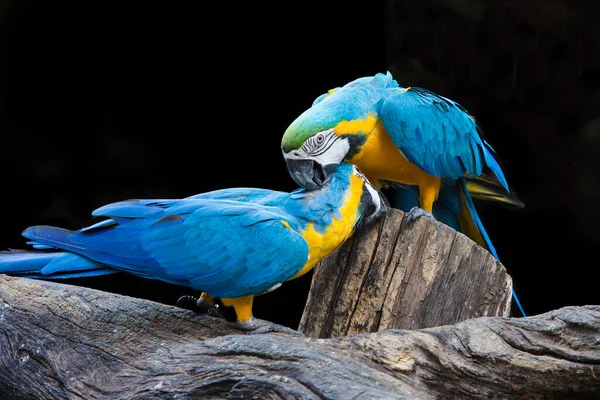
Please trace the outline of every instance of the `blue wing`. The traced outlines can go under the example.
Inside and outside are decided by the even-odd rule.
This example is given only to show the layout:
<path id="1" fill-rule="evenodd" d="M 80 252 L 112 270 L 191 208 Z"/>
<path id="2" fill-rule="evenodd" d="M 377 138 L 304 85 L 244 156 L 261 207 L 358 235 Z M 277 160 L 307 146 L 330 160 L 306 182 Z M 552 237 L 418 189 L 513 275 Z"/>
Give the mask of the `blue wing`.
<path id="1" fill-rule="evenodd" d="M 253 188 L 227 188 L 203 193 L 188 197 L 187 199 L 202 199 L 225 200 L 229 200 L 243 202 L 252 202 L 256 204 L 269 205 L 276 205 L 281 204 L 282 199 L 289 197 L 289 193 L 267 189 Z"/>
<path id="2" fill-rule="evenodd" d="M 299 271 L 308 259 L 308 246 L 302 236 L 290 227 L 297 227 L 297 222 L 277 208 L 250 203 L 224 200 L 200 199 L 184 199 L 180 200 L 134 200 L 111 204 L 94 211 L 94 215 L 110 217 L 109 219 L 82 230 L 74 232 L 53 227 L 41 226 L 29 228 L 23 232 L 24 236 L 39 243 L 74 252 L 129 273 L 194 288 L 218 297 L 236 297 L 258 293 L 287 280 Z"/>
<path id="3" fill-rule="evenodd" d="M 462 106 L 451 100 L 420 88 L 387 88 L 388 95 L 380 110 L 380 118 L 386 130 L 394 142 L 409 160 L 434 176 L 454 179 L 468 175 L 479 177 L 487 166 L 508 191 L 508 186 L 502 170 L 493 155 L 493 149 L 480 137 L 475 121 Z"/>

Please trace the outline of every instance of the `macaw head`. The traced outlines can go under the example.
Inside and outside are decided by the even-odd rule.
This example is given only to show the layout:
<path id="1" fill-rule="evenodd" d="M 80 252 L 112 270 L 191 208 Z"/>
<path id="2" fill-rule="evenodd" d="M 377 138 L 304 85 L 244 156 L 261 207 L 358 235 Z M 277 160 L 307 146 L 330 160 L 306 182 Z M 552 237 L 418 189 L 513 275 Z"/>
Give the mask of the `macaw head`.
<path id="1" fill-rule="evenodd" d="M 299 185 L 310 189 L 321 186 L 335 170 L 337 165 L 343 161 L 351 161 L 354 156 L 359 153 L 369 134 L 375 127 L 378 122 L 378 111 L 385 97 L 386 88 L 398 86 L 389 73 L 356 79 L 342 87 L 333 89 L 317 98 L 309 109 L 304 112 L 289 125 L 282 138 L 282 152 L 292 179 Z"/>

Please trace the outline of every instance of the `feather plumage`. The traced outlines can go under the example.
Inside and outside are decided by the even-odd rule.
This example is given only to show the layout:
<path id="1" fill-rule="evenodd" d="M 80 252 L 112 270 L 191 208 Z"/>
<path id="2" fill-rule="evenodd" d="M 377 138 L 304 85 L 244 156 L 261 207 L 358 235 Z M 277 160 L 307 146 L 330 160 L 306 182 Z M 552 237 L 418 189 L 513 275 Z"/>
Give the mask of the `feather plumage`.
<path id="1" fill-rule="evenodd" d="M 343 206 L 353 179 L 357 178 L 355 167 L 342 162 L 332 178 L 324 187 L 311 191 L 300 189 L 290 193 L 254 188 L 233 188 L 204 193 L 182 199 L 137 199 L 108 204 L 93 211 L 92 215 L 106 219 L 87 227 L 74 231 L 51 226 L 32 226 L 23 231 L 23 235 L 38 250 L 4 252 L 0 253 L 0 273 L 50 279 L 98 275 L 108 273 L 123 272 L 185 286 L 222 298 L 234 298 L 262 293 L 292 278 L 308 263 L 310 245 L 301 233 L 309 226 L 324 232 L 336 214 L 335 210 Z M 360 221 L 364 210 L 371 209 L 360 203 L 354 221 L 347 221 L 352 228 Z M 373 202 L 380 199 L 363 200 Z"/>
<path id="2" fill-rule="evenodd" d="M 523 206 L 515 195 L 510 193 L 509 186 L 493 149 L 482 137 L 474 118 L 457 102 L 421 88 L 401 87 L 389 72 L 357 79 L 317 97 L 310 108 L 305 111 L 290 124 L 282 137 L 282 149 L 291 174 L 301 184 L 314 185 L 312 174 L 294 169 L 301 160 L 311 160 L 315 163 L 328 165 L 342 161 L 354 161 L 370 180 L 385 186 L 392 182 L 397 187 L 390 192 L 396 193 L 396 206 L 406 211 L 418 206 L 432 212 L 436 218 L 469 236 L 498 257 L 473 204 L 472 197 L 518 206 Z M 335 154 L 322 154 L 327 150 L 313 151 L 304 144 L 318 135 L 324 135 L 329 131 L 334 131 L 339 141 L 345 141 L 346 151 L 340 156 L 340 146 L 328 145 L 336 150 Z"/>

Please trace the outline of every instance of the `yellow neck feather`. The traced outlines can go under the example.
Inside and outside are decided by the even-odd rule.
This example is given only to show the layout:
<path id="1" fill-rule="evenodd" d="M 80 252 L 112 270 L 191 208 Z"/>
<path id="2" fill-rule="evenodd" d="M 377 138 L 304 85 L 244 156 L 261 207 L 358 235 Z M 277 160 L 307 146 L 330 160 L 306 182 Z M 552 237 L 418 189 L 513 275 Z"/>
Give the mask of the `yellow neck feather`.
<path id="1" fill-rule="evenodd" d="M 367 177 L 371 183 L 379 186 L 381 182 L 386 180 L 406 184 L 420 184 L 423 182 L 429 182 L 433 177 L 408 160 L 392 140 L 386 131 L 381 121 L 376 119 L 376 123 L 371 131 L 361 149 L 350 161 L 356 165 Z"/>
<path id="2" fill-rule="evenodd" d="M 337 135 L 348 134 L 358 134 L 362 133 L 367 135 L 374 129 L 378 122 L 378 118 L 372 114 L 368 114 L 368 116 L 364 119 L 355 120 L 347 121 L 342 121 L 335 126 L 334 130 Z"/>
<path id="3" fill-rule="evenodd" d="M 333 218 L 332 222 L 322 234 L 316 231 L 313 223 L 309 223 L 305 229 L 301 233 L 307 242 L 309 247 L 309 259 L 302 269 L 292 279 L 294 279 L 307 273 L 321 260 L 339 247 L 352 233 L 354 229 L 357 217 L 358 209 L 363 191 L 363 180 L 352 174 L 349 188 L 346 192 L 344 202 L 340 209 L 341 219 Z"/>

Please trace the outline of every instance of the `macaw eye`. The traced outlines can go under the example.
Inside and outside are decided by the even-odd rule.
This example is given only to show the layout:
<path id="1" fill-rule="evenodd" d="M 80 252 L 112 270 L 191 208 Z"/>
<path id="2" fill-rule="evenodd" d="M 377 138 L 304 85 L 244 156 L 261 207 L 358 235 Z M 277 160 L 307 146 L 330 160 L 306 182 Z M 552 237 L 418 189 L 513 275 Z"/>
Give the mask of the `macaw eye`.
<path id="1" fill-rule="evenodd" d="M 316 143 L 318 144 L 322 144 L 324 141 L 324 135 L 320 133 L 316 136 Z"/>

